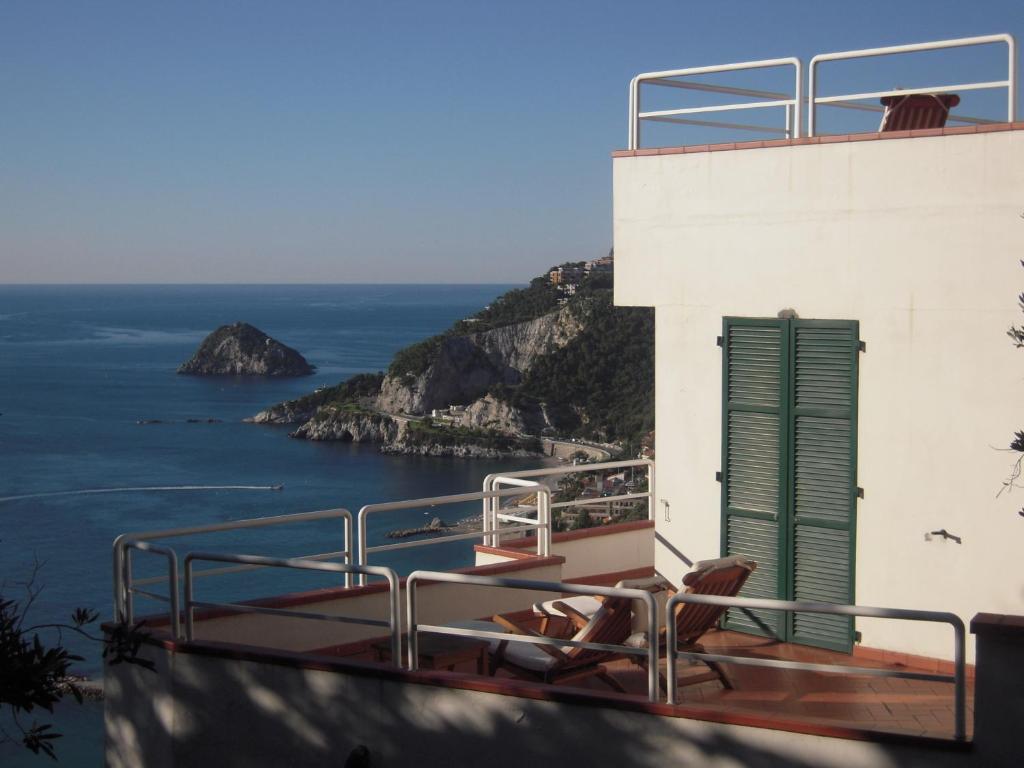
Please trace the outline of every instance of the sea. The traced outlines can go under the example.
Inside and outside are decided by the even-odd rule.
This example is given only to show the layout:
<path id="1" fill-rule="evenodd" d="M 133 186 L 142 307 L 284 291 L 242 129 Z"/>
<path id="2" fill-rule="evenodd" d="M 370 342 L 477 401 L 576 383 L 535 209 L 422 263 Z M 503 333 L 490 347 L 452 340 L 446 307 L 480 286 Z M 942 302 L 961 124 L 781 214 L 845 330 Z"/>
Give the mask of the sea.
<path id="1" fill-rule="evenodd" d="M 34 593 L 27 624 L 66 622 L 77 606 L 97 610 L 104 621 L 112 615 L 111 543 L 118 534 L 342 507 L 356 513 L 365 504 L 478 490 L 487 473 L 535 466 L 536 460 L 490 460 L 381 455 L 373 445 L 315 442 L 288 438 L 289 427 L 243 423 L 261 409 L 361 373 L 385 370 L 396 350 L 438 332 L 479 310 L 514 285 L 171 285 L 0 286 L 0 583 L 4 597 L 23 599 Z M 244 320 L 300 352 L 318 368 L 313 376 L 299 378 L 199 377 L 176 375 L 176 369 L 216 326 Z M 180 538 L 167 542 L 180 551 L 228 551 L 275 556 L 300 556 L 344 548 L 339 520 Z M 62 766 L 102 765 L 102 704 L 69 704 L 37 716 L 65 734 L 56 744 Z M 229 601 L 338 583 L 336 574 L 294 574 L 278 569 L 197 580 L 197 600 Z M 444 569 L 472 564 L 472 540 L 378 554 L 370 563 L 392 566 L 402 574 L 418 568 Z M 436 515 L 449 523 L 479 512 L 475 504 L 409 510 L 370 517 L 369 544 L 385 543 L 387 530 L 422 526 Z M 98 642 L 64 631 L 64 643 L 83 658 L 74 669 L 94 679 L 103 675 Z M 0 765 L 29 766 L 51 763 L 9 743 L 0 745 Z M 137 553 L 132 567 L 137 578 L 161 575 L 165 566 L 153 555 Z M 139 597 L 135 608 L 138 615 L 166 611 L 164 603 Z"/>

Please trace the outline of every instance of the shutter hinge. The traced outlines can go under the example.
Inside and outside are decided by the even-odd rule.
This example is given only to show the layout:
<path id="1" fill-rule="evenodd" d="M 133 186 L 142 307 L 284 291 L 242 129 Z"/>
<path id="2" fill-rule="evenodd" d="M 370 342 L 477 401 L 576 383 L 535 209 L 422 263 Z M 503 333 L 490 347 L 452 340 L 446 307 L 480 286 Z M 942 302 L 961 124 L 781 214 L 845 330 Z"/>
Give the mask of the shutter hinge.
<path id="1" fill-rule="evenodd" d="M 856 495 L 858 499 L 864 499 L 864 489 L 861 487 L 857 487 L 856 491 Z"/>
<path id="2" fill-rule="evenodd" d="M 866 352 L 866 342 L 862 340 L 858 340 L 858 351 L 861 352 Z"/>
<path id="3" fill-rule="evenodd" d="M 862 641 L 862 633 L 859 631 L 855 631 L 854 634 L 854 642 L 857 643 L 861 643 Z"/>
<path id="4" fill-rule="evenodd" d="M 717 336 L 716 341 L 716 345 L 719 347 L 723 347 L 723 336 Z"/>
<path id="5" fill-rule="evenodd" d="M 715 474 L 715 478 L 716 482 L 722 482 L 723 476 L 721 471 L 717 471 Z"/>

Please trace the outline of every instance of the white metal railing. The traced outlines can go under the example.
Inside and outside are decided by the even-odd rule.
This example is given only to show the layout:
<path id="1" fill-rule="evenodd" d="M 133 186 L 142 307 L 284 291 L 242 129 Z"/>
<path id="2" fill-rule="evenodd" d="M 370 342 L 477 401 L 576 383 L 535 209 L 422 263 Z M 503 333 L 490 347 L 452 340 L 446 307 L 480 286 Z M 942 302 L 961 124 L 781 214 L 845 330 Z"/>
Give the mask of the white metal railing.
<path id="1" fill-rule="evenodd" d="M 134 594 L 142 594 L 152 599 L 167 600 L 171 598 L 178 603 L 178 561 L 173 549 L 151 546 L 146 542 L 170 538 L 339 518 L 343 520 L 344 549 L 340 550 L 303 556 L 303 560 L 326 560 L 341 558 L 344 563 L 351 563 L 352 515 L 347 509 L 339 508 L 327 510 L 240 520 L 215 524 L 121 534 L 113 542 L 113 579 L 115 620 L 132 622 L 134 613 Z M 133 549 L 173 557 L 174 564 L 167 575 L 134 580 L 128 549 Z M 235 565 L 228 567 L 207 569 L 197 572 L 195 576 L 209 576 L 250 570 L 253 566 L 245 565 Z M 169 598 L 144 591 L 139 587 L 168 582 Z M 346 574 L 346 586 L 351 585 L 351 576 Z"/>
<path id="2" fill-rule="evenodd" d="M 676 703 L 677 663 L 680 658 L 703 661 L 733 663 L 790 670 L 892 677 L 954 683 L 955 739 L 962 740 L 966 739 L 965 706 L 965 626 L 962 620 L 953 613 L 945 612 L 844 605 L 825 603 L 746 598 L 681 593 L 672 597 L 666 605 L 665 616 L 667 631 L 666 655 L 667 659 L 667 699 L 669 704 Z M 686 603 L 746 609 L 759 609 L 934 622 L 950 624 L 954 630 L 954 675 L 947 675 L 878 668 L 801 662 L 677 650 L 675 607 Z"/>
<path id="3" fill-rule="evenodd" d="M 483 481 L 484 493 L 497 489 L 502 485 L 523 485 L 525 480 L 538 478 L 625 468 L 646 467 L 648 475 L 648 491 L 620 494 L 605 497 L 583 498 L 549 504 L 550 510 L 571 507 L 585 507 L 589 505 L 600 505 L 625 500 L 634 501 L 646 498 L 648 502 L 648 519 L 653 520 L 655 514 L 654 479 L 655 465 L 653 460 L 639 459 L 559 467 L 554 467 L 488 474 Z M 514 522 L 524 520 L 520 516 L 501 512 L 500 499 L 492 497 L 483 501 L 483 520 L 484 530 L 488 535 L 483 542 L 489 546 L 499 546 L 502 534 L 513 532 L 512 527 L 501 527 L 501 522 Z M 522 513 L 536 510 L 535 505 L 517 505 L 516 511 Z"/>
<path id="4" fill-rule="evenodd" d="M 125 576 L 125 593 L 128 597 L 122 613 L 117 615 L 122 617 L 124 622 L 130 624 L 134 622 L 134 614 L 133 595 L 139 594 L 153 600 L 168 603 L 169 619 L 174 639 L 180 638 L 180 614 L 178 589 L 169 587 L 167 596 L 144 590 L 132 585 L 131 574 L 131 550 L 138 550 L 164 556 L 168 561 L 168 575 L 165 581 L 170 585 L 178 585 L 178 561 L 176 552 L 171 548 L 151 544 L 145 541 L 125 541 L 122 549 L 124 561 L 122 572 Z"/>
<path id="5" fill-rule="evenodd" d="M 647 610 L 648 638 L 658 638 L 658 612 L 654 597 L 647 590 L 518 579 L 476 576 L 445 572 L 415 571 L 409 575 L 406 584 L 408 647 L 408 668 L 414 671 L 418 668 L 418 633 L 423 632 L 468 637 L 477 639 L 528 643 L 561 647 L 577 647 L 647 657 L 648 697 L 651 702 L 659 701 L 658 670 L 658 642 L 648 642 L 647 648 L 636 648 L 623 645 L 588 642 L 536 635 L 521 635 L 502 632 L 442 625 L 419 624 L 417 614 L 417 587 L 420 582 L 441 582 L 495 588 L 527 590 L 568 594 L 626 598 L 643 602 Z"/>
<path id="6" fill-rule="evenodd" d="M 297 558 L 286 559 L 247 555 L 196 552 L 187 554 L 184 561 L 185 619 L 185 639 L 190 642 L 194 639 L 194 612 L 197 607 L 238 613 L 268 615 L 296 619 L 308 619 L 330 622 L 387 627 L 391 638 L 392 659 L 396 666 L 400 666 L 400 644 L 401 628 L 399 590 L 399 580 L 396 572 L 389 568 L 333 563 Z M 388 580 L 388 620 L 384 620 L 361 617 L 299 611 L 286 608 L 274 608 L 246 603 L 230 603 L 199 601 L 194 598 L 194 574 L 192 564 L 196 561 L 234 563 L 256 568 L 270 567 L 340 573 L 348 576 L 352 574 L 381 576 Z"/>
<path id="7" fill-rule="evenodd" d="M 775 59 L 644 73 L 633 78 L 629 87 L 629 115 L 628 148 L 634 150 L 640 147 L 641 125 L 643 121 L 662 122 L 774 133 L 795 138 L 800 136 L 802 97 L 802 62 L 796 57 Z M 794 87 L 792 93 L 780 93 L 716 86 L 679 80 L 675 78 L 735 71 L 782 67 L 791 65 L 794 69 Z M 641 112 L 641 88 L 643 84 L 755 97 L 768 100 L 739 102 L 709 106 Z M 761 108 L 784 108 L 784 127 L 712 121 L 682 116 Z"/>
<path id="8" fill-rule="evenodd" d="M 483 516 L 481 530 L 468 533 L 444 535 L 432 538 L 371 546 L 367 544 L 367 519 L 372 514 L 477 501 L 485 501 L 523 494 L 521 487 L 441 496 L 373 504 L 362 507 L 358 515 L 358 556 L 360 565 L 367 565 L 370 553 L 389 551 L 442 544 L 453 541 L 475 539 L 485 540 L 488 534 L 485 528 L 487 515 Z M 506 532 L 537 531 L 537 554 L 544 557 L 550 554 L 551 521 L 550 516 L 550 490 L 539 483 L 522 483 L 538 495 L 538 518 L 521 521 L 516 525 L 505 529 Z M 365 583 L 365 577 L 360 576 L 360 583 Z"/>
<path id="9" fill-rule="evenodd" d="M 808 120 L 808 136 L 814 136 L 816 127 L 816 107 L 820 104 L 848 106 L 848 102 L 892 96 L 1003 88 L 1007 88 L 1007 122 L 1014 122 L 1016 114 L 1016 65 L 1015 40 L 1011 34 L 999 34 L 904 45 L 821 54 L 814 56 L 809 63 L 808 88 L 809 99 Z M 995 44 L 1006 44 L 1008 51 L 1007 77 L 1002 81 L 973 82 L 905 89 L 895 89 L 879 91 L 818 97 L 817 92 L 818 85 L 817 68 L 821 62 L 866 58 L 887 55 Z M 967 122 L 986 122 L 976 119 L 964 119 L 951 115 L 949 119 Z"/>
<path id="10" fill-rule="evenodd" d="M 801 110 L 807 105 L 807 136 L 816 136 L 817 105 L 883 114 L 884 107 L 863 101 L 890 96 L 1006 88 L 1007 92 L 1007 122 L 1016 121 L 1017 76 L 1016 43 L 1012 34 L 989 35 L 814 55 L 809 64 L 807 94 L 803 91 L 801 59 L 794 57 L 645 73 L 635 76 L 629 86 L 629 119 L 627 149 L 639 150 L 641 142 L 641 124 L 646 121 L 778 134 L 784 137 L 797 138 L 801 135 Z M 819 80 L 818 65 L 824 62 L 1005 43 L 1007 47 L 1006 79 L 822 96 L 817 95 Z M 755 98 L 760 100 L 708 106 L 641 112 L 641 89 L 642 85 L 659 86 Z M 676 79 L 681 77 L 777 67 L 793 65 L 795 72 L 794 88 L 792 93 L 720 85 Z M 785 125 L 761 125 L 710 120 L 684 116 L 747 109 L 783 107 Z M 987 124 L 997 122 L 993 119 L 950 113 L 949 121 L 971 124 Z"/>

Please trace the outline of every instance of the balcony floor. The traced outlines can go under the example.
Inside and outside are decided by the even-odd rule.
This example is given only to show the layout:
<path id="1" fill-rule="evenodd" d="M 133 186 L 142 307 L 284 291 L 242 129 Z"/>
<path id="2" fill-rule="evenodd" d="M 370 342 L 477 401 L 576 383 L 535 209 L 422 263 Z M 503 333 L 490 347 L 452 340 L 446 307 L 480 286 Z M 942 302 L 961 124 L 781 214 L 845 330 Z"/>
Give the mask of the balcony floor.
<path id="1" fill-rule="evenodd" d="M 952 739 L 954 734 L 954 687 L 952 683 L 771 669 L 730 663 L 724 667 L 734 686 L 731 690 L 714 681 L 679 687 L 679 703 L 727 715 L 749 715 L 802 721 L 825 725 L 918 736 Z M 907 670 L 914 669 L 903 665 L 856 658 L 840 653 L 781 642 L 730 631 L 714 631 L 705 635 L 702 642 L 709 652 L 808 662 Z M 628 660 L 618 660 L 605 665 L 629 693 L 646 698 L 647 674 Z M 967 737 L 973 732 L 973 706 L 974 680 L 967 680 Z M 595 677 L 572 683 L 573 687 L 609 693 L 610 689 Z M 708 670 L 704 665 L 680 663 L 680 683 L 688 676 L 702 674 Z M 469 664 L 455 668 L 458 673 L 474 674 L 476 669 Z M 369 653 L 361 653 L 354 657 L 369 660 Z M 508 677 L 507 671 L 498 670 L 497 677 Z"/>

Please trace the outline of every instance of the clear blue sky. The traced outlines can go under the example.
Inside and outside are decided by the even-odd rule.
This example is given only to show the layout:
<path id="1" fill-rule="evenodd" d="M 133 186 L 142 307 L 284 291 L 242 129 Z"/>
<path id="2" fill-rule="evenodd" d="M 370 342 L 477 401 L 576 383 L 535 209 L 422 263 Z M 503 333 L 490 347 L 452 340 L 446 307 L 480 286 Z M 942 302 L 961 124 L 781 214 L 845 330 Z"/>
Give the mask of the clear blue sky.
<path id="1" fill-rule="evenodd" d="M 966 0 L 817 2 L 584 2 L 482 1 L 354 2 L 55 2 L 6 0 L 0 7 L 0 282 L 522 282 L 553 263 L 602 256 L 611 244 L 610 151 L 625 145 L 627 82 L 640 71 L 823 52 L 1006 31 L 1024 43 L 1023 0 Z M 995 80 L 1000 73 L 991 65 L 981 77 Z"/>

